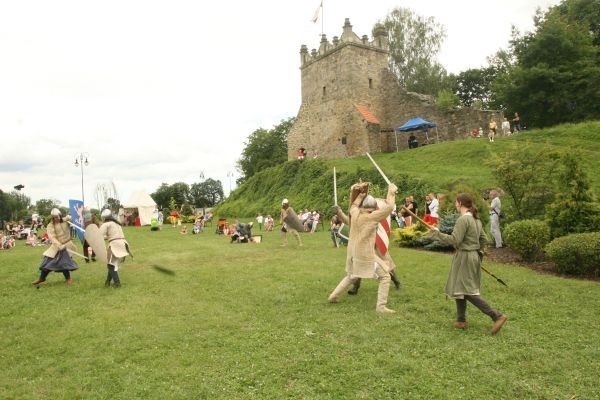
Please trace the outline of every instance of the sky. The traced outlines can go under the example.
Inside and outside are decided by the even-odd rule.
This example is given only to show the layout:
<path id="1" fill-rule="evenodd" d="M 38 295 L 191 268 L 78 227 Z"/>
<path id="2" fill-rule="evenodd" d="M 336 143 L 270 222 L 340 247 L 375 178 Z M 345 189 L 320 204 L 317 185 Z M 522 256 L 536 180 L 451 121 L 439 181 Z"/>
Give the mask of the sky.
<path id="1" fill-rule="evenodd" d="M 350 19 L 355 34 L 370 36 L 373 25 L 396 7 L 409 8 L 444 25 L 447 35 L 438 58 L 448 71 L 455 73 L 486 65 L 486 58 L 501 48 L 507 48 L 512 24 L 522 31 L 532 30 L 535 10 L 560 3 L 556 0 L 372 0 L 325 0 L 317 23 L 310 22 L 321 0 L 226 0 L 211 2 L 188 0 L 52 0 L 0 0 L 0 189 L 9 193 L 18 183 L 26 186 L 21 192 L 33 200 L 54 199 L 68 207 L 68 200 L 82 198 L 82 172 L 86 205 L 97 209 L 96 186 L 114 184 L 121 203 L 126 203 L 134 191 L 154 192 L 162 183 L 199 183 L 203 177 L 220 180 L 227 195 L 240 175 L 235 167 L 249 135 L 258 128 L 270 129 L 285 119 L 297 115 L 300 105 L 300 45 L 318 49 L 322 27 L 329 40 L 341 35 L 345 17 Z M 89 165 L 76 168 L 75 159 L 83 153 Z"/>

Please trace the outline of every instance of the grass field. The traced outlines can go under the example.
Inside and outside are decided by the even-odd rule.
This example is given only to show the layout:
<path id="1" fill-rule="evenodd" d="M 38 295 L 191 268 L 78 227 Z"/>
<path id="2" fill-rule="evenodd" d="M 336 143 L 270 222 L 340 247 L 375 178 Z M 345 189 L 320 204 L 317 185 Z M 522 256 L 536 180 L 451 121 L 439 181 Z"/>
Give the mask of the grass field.
<path id="1" fill-rule="evenodd" d="M 393 248 L 392 252 L 404 286 L 401 291 L 390 290 L 390 307 L 399 312 L 383 316 L 374 311 L 377 286 L 374 280 L 366 280 L 357 296 L 344 296 L 338 304 L 328 304 L 325 299 L 344 274 L 345 248 L 333 249 L 327 232 L 303 235 L 304 246 L 299 249 L 292 240 L 287 248 L 280 247 L 279 233 L 266 233 L 262 244 L 233 244 L 211 232 L 183 236 L 169 226 L 157 233 L 145 228 L 124 229 L 135 256 L 119 270 L 123 284 L 121 289 L 103 288 L 107 268 L 97 263 L 83 264 L 73 275 L 75 283 L 67 288 L 61 274 L 52 274 L 38 291 L 29 283 L 37 277 L 43 247 L 26 248 L 21 241 L 14 250 L 0 252 L 2 279 L 0 326 L 0 399 L 479 399 L 599 399 L 600 287 L 598 283 L 539 274 L 526 268 L 488 263 L 488 267 L 510 285 L 507 289 L 485 275 L 482 296 L 511 318 L 497 337 L 488 334 L 492 321 L 469 306 L 469 330 L 453 330 L 454 302 L 444 300 L 443 289 L 450 262 L 450 255 Z M 174 270 L 174 275 L 160 273 L 153 265 Z"/>

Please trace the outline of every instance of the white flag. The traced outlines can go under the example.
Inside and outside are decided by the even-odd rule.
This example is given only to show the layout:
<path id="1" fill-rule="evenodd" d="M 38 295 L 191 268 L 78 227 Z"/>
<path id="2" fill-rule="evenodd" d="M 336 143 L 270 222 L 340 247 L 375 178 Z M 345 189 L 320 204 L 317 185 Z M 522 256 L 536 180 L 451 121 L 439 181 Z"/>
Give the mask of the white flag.
<path id="1" fill-rule="evenodd" d="M 314 23 L 316 23 L 318 20 L 320 13 L 321 10 L 323 6 L 323 1 L 321 1 L 320 5 L 319 5 L 314 14 L 313 18 L 310 20 Z"/>

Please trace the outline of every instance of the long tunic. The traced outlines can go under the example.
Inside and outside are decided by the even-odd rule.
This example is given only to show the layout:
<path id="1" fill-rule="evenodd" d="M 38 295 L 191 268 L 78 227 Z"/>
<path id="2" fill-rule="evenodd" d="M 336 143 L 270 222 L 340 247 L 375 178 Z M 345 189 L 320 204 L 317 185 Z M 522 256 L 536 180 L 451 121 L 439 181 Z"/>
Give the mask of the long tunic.
<path id="1" fill-rule="evenodd" d="M 111 220 L 106 220 L 100 227 L 100 232 L 103 236 L 108 242 L 108 256 L 110 261 L 111 255 L 117 258 L 123 258 L 131 254 L 128 243 L 125 239 L 122 227 L 118 224 Z"/>
<path id="2" fill-rule="evenodd" d="M 375 253 L 375 238 L 378 223 L 392 212 L 395 202 L 395 194 L 389 192 L 384 206 L 376 210 L 371 210 L 358 207 L 366 195 L 362 194 L 354 201 L 350 209 L 350 217 L 351 221 L 346 262 L 346 271 L 351 278 L 373 278 L 375 275 L 374 263 L 376 262 L 386 269 L 390 267 Z"/>
<path id="3" fill-rule="evenodd" d="M 448 297 L 462 299 L 466 295 L 480 295 L 481 269 L 481 260 L 478 252 L 485 244 L 487 240 L 480 220 L 476 219 L 470 213 L 466 213 L 457 219 L 453 232 L 450 236 L 435 230 L 431 231 L 428 236 L 441 242 L 455 247 L 456 251 L 453 257 L 451 267 L 445 288 L 445 292 Z"/>
<path id="4" fill-rule="evenodd" d="M 67 222 L 60 222 L 58 223 L 50 222 L 47 227 L 47 234 L 51 241 L 51 246 L 42 254 L 45 256 L 50 258 L 54 258 L 59 251 L 61 246 L 64 245 L 69 249 L 73 251 L 77 250 L 71 239 L 70 232 L 70 228 Z"/>

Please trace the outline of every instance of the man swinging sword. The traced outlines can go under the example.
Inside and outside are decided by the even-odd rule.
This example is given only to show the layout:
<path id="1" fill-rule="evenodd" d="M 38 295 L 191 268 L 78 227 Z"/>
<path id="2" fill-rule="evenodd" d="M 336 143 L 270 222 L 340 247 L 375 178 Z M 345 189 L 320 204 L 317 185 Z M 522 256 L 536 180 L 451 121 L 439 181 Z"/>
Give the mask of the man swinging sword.
<path id="1" fill-rule="evenodd" d="M 379 222 L 389 216 L 395 204 L 396 185 L 390 183 L 386 200 L 379 209 L 376 200 L 372 195 L 367 195 L 368 183 L 358 183 L 351 186 L 350 231 L 347 251 L 346 268 L 347 274 L 329 296 L 329 302 L 337 302 L 340 295 L 358 278 L 370 278 L 375 277 L 379 279 L 379 284 L 376 311 L 383 313 L 392 313 L 396 311 L 387 308 L 387 303 L 390 280 L 390 265 L 377 254 L 375 249 L 376 233 Z"/>
<path id="2" fill-rule="evenodd" d="M 390 231 L 390 215 L 380 221 L 377 228 L 375 247 L 375 252 L 381 259 L 387 263 L 388 268 L 391 280 L 394 283 L 396 290 L 400 290 L 401 284 L 396 273 L 396 266 L 388 250 Z M 348 217 L 339 206 L 335 205 L 333 209 L 339 219 L 346 225 L 350 225 L 350 221 Z M 361 278 L 356 278 L 353 282 L 351 288 L 346 292 L 350 295 L 355 295 L 357 294 L 361 284 Z M 384 201 L 380 199 L 376 199 L 379 207 L 383 206 Z M 351 193 L 351 203 L 358 193 Z"/>

